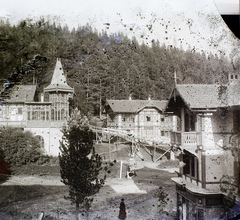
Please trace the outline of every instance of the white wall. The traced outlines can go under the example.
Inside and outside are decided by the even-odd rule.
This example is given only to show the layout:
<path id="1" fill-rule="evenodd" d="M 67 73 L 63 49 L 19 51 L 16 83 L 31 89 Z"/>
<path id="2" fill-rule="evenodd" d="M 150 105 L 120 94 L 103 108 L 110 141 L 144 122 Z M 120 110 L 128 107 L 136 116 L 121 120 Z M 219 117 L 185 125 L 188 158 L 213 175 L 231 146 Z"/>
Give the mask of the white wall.
<path id="1" fill-rule="evenodd" d="M 234 163 L 233 157 L 230 150 L 208 150 L 205 152 L 206 160 L 206 182 L 220 182 L 223 176 L 225 175 L 232 176 L 234 175 L 233 171 L 234 171 L 233 167 Z M 211 185 L 212 184 L 208 185 L 210 186 L 206 185 L 206 188 L 211 188 Z M 216 184 L 215 187 L 213 184 L 212 188 L 216 188 Z"/>
<path id="2" fill-rule="evenodd" d="M 231 112 L 224 116 L 221 115 L 219 111 L 215 113 L 211 114 L 205 114 L 205 116 L 201 117 L 201 123 L 202 139 L 202 143 L 203 149 L 215 149 L 216 146 L 221 147 L 227 147 L 229 144 L 229 138 L 231 134 L 232 131 L 233 133 L 233 116 Z"/>
<path id="3" fill-rule="evenodd" d="M 31 131 L 34 135 L 38 135 L 43 137 L 44 141 L 44 149 L 46 154 L 52 156 L 58 156 L 60 151 L 59 150 L 59 142 L 62 138 L 62 133 L 59 128 L 26 128 L 25 130 Z"/>

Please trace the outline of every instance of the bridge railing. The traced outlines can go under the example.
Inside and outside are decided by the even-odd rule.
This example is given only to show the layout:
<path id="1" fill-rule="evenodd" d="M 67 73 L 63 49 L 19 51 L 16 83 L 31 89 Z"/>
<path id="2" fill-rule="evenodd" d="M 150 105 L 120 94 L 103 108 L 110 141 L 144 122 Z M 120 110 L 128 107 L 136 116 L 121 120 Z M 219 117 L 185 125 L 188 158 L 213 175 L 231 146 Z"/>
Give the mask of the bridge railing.
<path id="1" fill-rule="evenodd" d="M 169 144 L 170 142 L 169 137 L 160 136 L 157 138 L 151 138 L 141 137 L 137 135 L 132 133 L 125 130 L 116 129 L 99 127 L 93 126 L 91 126 L 91 129 L 95 132 L 107 135 L 112 135 L 117 136 L 123 138 L 127 141 L 130 141 L 139 142 L 151 145 L 156 144 Z"/>

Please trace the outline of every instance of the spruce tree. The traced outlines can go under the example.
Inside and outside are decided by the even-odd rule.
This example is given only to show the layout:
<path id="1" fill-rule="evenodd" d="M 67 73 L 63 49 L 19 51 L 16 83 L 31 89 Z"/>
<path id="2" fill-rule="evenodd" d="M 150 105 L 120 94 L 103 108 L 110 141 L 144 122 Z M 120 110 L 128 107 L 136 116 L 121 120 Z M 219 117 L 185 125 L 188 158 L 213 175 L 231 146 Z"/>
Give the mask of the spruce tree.
<path id="1" fill-rule="evenodd" d="M 59 157 L 61 180 L 63 183 L 69 187 L 69 194 L 66 198 L 76 205 L 77 217 L 80 211 L 86 212 L 87 216 L 92 203 L 94 195 L 99 192 L 100 189 L 104 184 L 106 176 L 102 177 L 102 159 L 99 155 L 95 153 L 93 142 L 94 138 L 94 132 L 90 129 L 87 117 L 81 115 L 80 111 L 74 110 L 68 122 L 67 126 L 63 127 L 63 137 L 60 143 L 60 153 Z"/>

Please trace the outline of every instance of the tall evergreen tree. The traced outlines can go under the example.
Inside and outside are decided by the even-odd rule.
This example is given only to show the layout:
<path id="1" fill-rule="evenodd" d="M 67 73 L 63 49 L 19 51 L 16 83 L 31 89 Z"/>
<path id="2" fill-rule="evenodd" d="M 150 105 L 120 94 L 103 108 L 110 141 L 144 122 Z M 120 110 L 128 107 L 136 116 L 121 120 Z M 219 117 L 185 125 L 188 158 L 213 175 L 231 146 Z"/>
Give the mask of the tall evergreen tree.
<path id="1" fill-rule="evenodd" d="M 62 182 L 69 187 L 69 196 L 67 197 L 72 203 L 76 205 L 77 217 L 80 211 L 88 213 L 90 207 L 93 200 L 93 196 L 98 193 L 100 189 L 104 184 L 106 176 L 100 178 L 101 174 L 102 166 L 102 158 L 97 154 L 95 152 L 93 144 L 94 136 L 94 132 L 90 129 L 87 117 L 81 115 L 80 111 L 74 110 L 68 123 L 68 125 L 63 128 L 63 138 L 60 144 L 60 156 L 59 154 L 60 171 Z"/>

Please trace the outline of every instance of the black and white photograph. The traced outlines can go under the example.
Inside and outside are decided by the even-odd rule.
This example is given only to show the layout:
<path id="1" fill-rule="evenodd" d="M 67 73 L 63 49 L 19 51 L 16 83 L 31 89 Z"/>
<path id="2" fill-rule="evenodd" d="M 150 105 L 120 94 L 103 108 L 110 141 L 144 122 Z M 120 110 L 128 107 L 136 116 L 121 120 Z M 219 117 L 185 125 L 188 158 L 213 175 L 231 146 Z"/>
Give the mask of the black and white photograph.
<path id="1" fill-rule="evenodd" d="M 90 0 L 43 0 L 39 1 L 21 0 L 0 0 L 0 220 L 184 220 L 240 220 L 240 19 L 240 8 L 238 0 Z"/>

